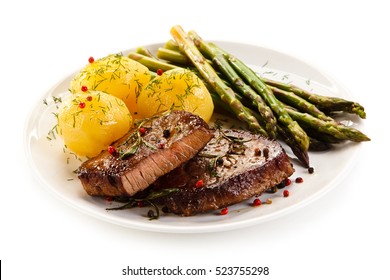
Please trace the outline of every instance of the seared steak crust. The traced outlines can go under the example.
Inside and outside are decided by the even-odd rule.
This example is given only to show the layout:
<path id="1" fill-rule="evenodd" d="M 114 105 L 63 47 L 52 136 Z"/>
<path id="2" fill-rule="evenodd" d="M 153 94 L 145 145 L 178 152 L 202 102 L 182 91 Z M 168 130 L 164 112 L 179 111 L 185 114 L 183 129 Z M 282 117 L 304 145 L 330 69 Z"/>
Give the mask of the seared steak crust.
<path id="1" fill-rule="evenodd" d="M 268 189 L 280 183 L 286 178 L 292 175 L 294 170 L 287 155 L 278 142 L 240 130 L 224 130 L 214 132 L 214 138 L 192 159 L 156 181 L 151 188 L 157 190 L 168 188 L 179 188 L 179 191 L 161 199 L 160 203 L 166 206 L 172 213 L 189 216 L 208 211 L 225 207 L 259 195 Z"/>
<path id="2" fill-rule="evenodd" d="M 124 137 L 112 144 L 115 152 L 102 151 L 99 155 L 81 164 L 77 171 L 78 176 L 86 192 L 93 196 L 131 196 L 146 188 L 161 176 L 171 171 L 197 154 L 207 143 L 212 138 L 212 133 L 207 124 L 199 117 L 185 111 L 172 111 L 174 112 L 145 120 L 142 124 L 129 131 Z"/>

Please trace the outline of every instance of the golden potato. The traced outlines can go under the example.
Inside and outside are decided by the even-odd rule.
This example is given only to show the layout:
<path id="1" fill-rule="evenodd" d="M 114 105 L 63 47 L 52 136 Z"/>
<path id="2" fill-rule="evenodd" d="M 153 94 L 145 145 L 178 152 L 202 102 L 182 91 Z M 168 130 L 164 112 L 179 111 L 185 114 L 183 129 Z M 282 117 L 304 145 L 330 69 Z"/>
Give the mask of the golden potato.
<path id="1" fill-rule="evenodd" d="M 207 123 L 209 121 L 213 113 L 214 107 L 212 99 L 210 94 L 203 82 L 191 71 L 184 69 L 173 69 L 163 73 L 161 76 L 158 76 L 151 80 L 146 87 L 140 94 L 137 100 L 137 107 L 138 113 L 141 118 L 145 118 L 170 109 L 181 110 L 187 111 L 197 115 L 204 119 Z"/>
<path id="2" fill-rule="evenodd" d="M 68 100 L 64 101 L 58 112 L 58 133 L 63 139 L 66 146 L 72 151 L 78 155 L 91 157 L 99 154 L 101 150 L 106 149 L 111 143 L 124 135 L 130 128 L 132 124 L 132 118 L 128 109 L 124 102 L 117 97 L 98 91 L 89 91 L 88 94 L 72 94 Z"/>
<path id="3" fill-rule="evenodd" d="M 75 76 L 70 85 L 70 91 L 73 93 L 87 92 L 89 90 L 95 90 L 102 91 L 115 96 L 124 101 L 133 117 L 135 117 L 137 112 L 136 103 L 136 98 L 150 80 L 151 76 L 148 68 L 137 62 L 121 54 L 112 54 L 97 60 L 93 61 L 87 65 Z"/>

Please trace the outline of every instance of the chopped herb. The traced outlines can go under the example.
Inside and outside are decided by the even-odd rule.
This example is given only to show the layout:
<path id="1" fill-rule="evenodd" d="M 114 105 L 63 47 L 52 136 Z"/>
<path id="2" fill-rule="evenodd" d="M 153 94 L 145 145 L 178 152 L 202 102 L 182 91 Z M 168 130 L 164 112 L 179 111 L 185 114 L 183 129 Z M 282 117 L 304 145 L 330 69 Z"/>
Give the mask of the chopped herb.
<path id="1" fill-rule="evenodd" d="M 62 101 L 62 99 L 63 98 L 54 96 L 52 97 L 54 102 L 55 102 L 55 104 L 63 102 Z"/>

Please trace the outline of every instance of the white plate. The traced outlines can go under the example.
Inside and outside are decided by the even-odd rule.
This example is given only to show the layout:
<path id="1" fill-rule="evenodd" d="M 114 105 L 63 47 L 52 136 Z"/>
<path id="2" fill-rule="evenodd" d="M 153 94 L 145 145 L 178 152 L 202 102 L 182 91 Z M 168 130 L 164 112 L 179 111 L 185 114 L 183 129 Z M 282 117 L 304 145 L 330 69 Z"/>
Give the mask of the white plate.
<path id="1" fill-rule="evenodd" d="M 65 202 L 90 215 L 108 222 L 126 227 L 150 231 L 182 233 L 209 232 L 221 231 L 239 228 L 261 223 L 293 211 L 319 197 L 336 185 L 348 172 L 359 149 L 359 144 L 348 143 L 331 151 L 310 153 L 311 164 L 315 169 L 314 174 L 308 174 L 307 169 L 300 167 L 294 160 L 296 171 L 291 178 L 303 177 L 304 182 L 300 184 L 294 183 L 287 188 L 291 195 L 285 199 L 280 191 L 272 196 L 273 203 L 256 207 L 250 206 L 251 200 L 228 208 L 230 214 L 222 216 L 216 212 L 190 217 L 182 217 L 164 214 L 157 220 L 150 221 L 145 216 L 147 209 L 139 208 L 122 211 L 107 211 L 106 208 L 116 205 L 101 199 L 93 198 L 87 195 L 73 172 L 81 161 L 68 152 L 64 152 L 61 138 L 49 141 L 47 137 L 48 131 L 55 125 L 55 103 L 44 104 L 43 100 L 47 100 L 67 94 L 70 81 L 74 75 L 70 75 L 57 84 L 38 101 L 27 122 L 25 132 L 25 146 L 28 158 L 34 171 L 41 183 Z M 254 67 L 259 72 L 269 78 L 291 82 L 308 90 L 312 90 L 321 94 L 351 99 L 346 90 L 341 84 L 318 69 L 294 57 L 272 50 L 256 46 L 227 42 L 217 42 L 220 46 Z M 357 118 L 353 118 L 351 124 L 361 129 L 362 125 Z M 154 52 L 161 44 L 146 46 Z M 291 157 L 290 149 L 285 148 Z"/>

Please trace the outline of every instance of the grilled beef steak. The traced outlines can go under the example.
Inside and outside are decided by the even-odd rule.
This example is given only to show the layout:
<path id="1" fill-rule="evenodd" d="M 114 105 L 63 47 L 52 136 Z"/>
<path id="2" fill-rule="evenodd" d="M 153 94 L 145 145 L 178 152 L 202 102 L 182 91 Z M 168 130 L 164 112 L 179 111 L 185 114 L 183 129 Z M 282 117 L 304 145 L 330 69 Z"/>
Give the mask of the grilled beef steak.
<path id="1" fill-rule="evenodd" d="M 286 178 L 293 174 L 294 170 L 287 155 L 279 143 L 245 131 L 237 130 L 217 130 L 214 134 L 214 138 L 192 159 L 156 181 L 151 188 L 157 190 L 168 188 L 179 188 L 179 191 L 161 199 L 160 203 L 168 207 L 168 211 L 185 216 L 190 216 L 199 213 L 228 206 L 259 195 L 268 189 L 280 183 Z"/>
<path id="2" fill-rule="evenodd" d="M 121 139 L 112 144 L 110 151 L 103 151 L 97 156 L 84 162 L 77 170 L 78 176 L 85 190 L 89 195 L 98 196 L 131 196 L 146 188 L 161 176 L 171 171 L 197 154 L 207 143 L 212 137 L 212 132 L 201 118 L 190 113 L 182 111 L 173 111 L 173 112 L 143 121 L 143 123 L 132 130 Z"/>

